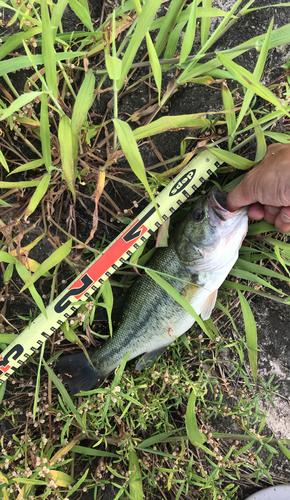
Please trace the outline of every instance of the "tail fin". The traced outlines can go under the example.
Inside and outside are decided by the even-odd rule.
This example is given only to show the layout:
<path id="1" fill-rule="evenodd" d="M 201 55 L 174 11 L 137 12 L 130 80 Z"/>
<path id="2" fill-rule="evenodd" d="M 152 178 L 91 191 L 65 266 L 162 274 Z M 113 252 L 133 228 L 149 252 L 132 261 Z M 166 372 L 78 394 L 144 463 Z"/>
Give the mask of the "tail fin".
<path id="1" fill-rule="evenodd" d="M 91 365 L 84 353 L 82 352 L 62 357 L 58 360 L 56 367 L 58 371 L 64 378 L 65 382 L 67 382 L 71 393 L 75 394 L 81 391 L 88 391 L 98 386 L 105 377 L 101 374 L 99 374 L 92 364 Z"/>

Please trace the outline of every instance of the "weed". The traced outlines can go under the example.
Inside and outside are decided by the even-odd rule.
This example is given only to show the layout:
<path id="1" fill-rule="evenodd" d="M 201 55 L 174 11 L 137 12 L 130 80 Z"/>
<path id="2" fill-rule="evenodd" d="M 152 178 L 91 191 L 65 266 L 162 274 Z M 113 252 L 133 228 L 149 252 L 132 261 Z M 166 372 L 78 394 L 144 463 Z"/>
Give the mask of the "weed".
<path id="1" fill-rule="evenodd" d="M 17 337 L 25 322 L 32 330 L 37 308 L 43 313 L 69 280 L 84 270 L 84 260 L 106 249 L 109 242 L 151 201 L 156 207 L 155 195 L 187 164 L 198 149 L 205 146 L 224 163 L 194 196 L 194 200 L 216 183 L 228 192 L 241 180 L 240 170 L 247 170 L 264 156 L 267 142 L 289 142 L 289 59 L 283 67 L 283 75 L 267 86 L 261 82 L 268 51 L 290 41 L 289 26 L 273 30 L 273 21 L 265 34 L 226 50 L 211 53 L 212 47 L 239 19 L 253 11 L 251 0 L 242 8 L 240 0 L 227 12 L 212 7 L 210 2 L 172 0 L 167 9 L 157 1 L 123 2 L 96 26 L 87 0 L 5 2 L 2 26 L 18 28 L 1 38 L 0 59 L 1 92 L 0 109 L 1 216 L 0 227 L 2 235 L 0 255 L 3 277 L 0 346 L 3 350 Z M 275 439 L 265 431 L 266 417 L 259 409 L 261 399 L 273 404 L 273 395 L 279 388 L 271 375 L 268 382 L 257 377 L 258 347 L 256 325 L 249 303 L 254 294 L 289 305 L 290 296 L 272 283 L 290 283 L 288 271 L 290 250 L 286 236 L 276 234 L 274 226 L 264 222 L 251 225 L 236 265 L 221 288 L 216 313 L 174 342 L 165 359 L 138 373 L 124 359 L 113 378 L 73 400 L 51 368 L 63 350 L 72 350 L 73 343 L 85 350 L 113 332 L 112 308 L 119 291 L 127 288 L 136 272 L 147 272 L 164 287 L 168 282 L 145 267 L 154 250 L 152 240 L 142 246 L 110 281 L 106 281 L 94 298 L 74 305 L 82 308 L 47 340 L 46 344 L 0 388 L 1 426 L 0 496 L 5 500 L 38 499 L 64 500 L 92 489 L 96 499 L 110 482 L 118 491 L 115 498 L 164 498 L 209 500 L 236 499 L 240 485 L 247 481 L 276 481 L 270 472 L 271 458 L 281 450 L 289 459 L 288 439 Z M 201 85 L 205 88 L 221 85 L 222 110 L 183 115 L 158 115 L 167 111 L 177 89 Z M 183 136 L 178 157 L 164 159 L 155 142 L 156 136 L 184 129 L 195 135 Z M 122 100 L 133 97 L 138 88 L 150 88 L 148 102 L 130 114 L 123 111 Z M 232 59 L 254 48 L 260 53 L 252 74 Z M 84 30 L 64 31 L 62 23 L 68 3 Z M 24 74 L 21 92 L 16 90 L 14 72 Z M 143 158 L 153 151 L 159 162 L 145 166 Z M 218 421 L 226 422 L 228 433 L 219 433 L 214 430 Z M 234 323 L 241 313 L 244 319 L 245 335 Z M 210 33 L 210 19 L 219 15 L 221 22 Z M 15 305 L 15 297 L 24 304 L 20 314 Z M 109 96 L 100 115 L 101 96 Z M 280 130 L 273 130 L 277 123 L 283 124 Z M 162 234 L 157 241 L 167 241 Z"/>

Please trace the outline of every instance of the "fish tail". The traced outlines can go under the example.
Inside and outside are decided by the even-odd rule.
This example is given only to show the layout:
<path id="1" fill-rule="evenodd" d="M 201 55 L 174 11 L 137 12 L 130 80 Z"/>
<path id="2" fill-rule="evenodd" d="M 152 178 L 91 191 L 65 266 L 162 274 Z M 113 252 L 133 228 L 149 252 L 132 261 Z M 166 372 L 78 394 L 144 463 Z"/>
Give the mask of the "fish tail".
<path id="1" fill-rule="evenodd" d="M 60 358 L 57 363 L 57 370 L 68 384 L 71 393 L 75 394 L 81 391 L 87 391 L 92 389 L 99 385 L 99 384 L 107 377 L 97 371 L 87 358 L 83 351 L 79 353 L 73 354 L 66 356 Z"/>

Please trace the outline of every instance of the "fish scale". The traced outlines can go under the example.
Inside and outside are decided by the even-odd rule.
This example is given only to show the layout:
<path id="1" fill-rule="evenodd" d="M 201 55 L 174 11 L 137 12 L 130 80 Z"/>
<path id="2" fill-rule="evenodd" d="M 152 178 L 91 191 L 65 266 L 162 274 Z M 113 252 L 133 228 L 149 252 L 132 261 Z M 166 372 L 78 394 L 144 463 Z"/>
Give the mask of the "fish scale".
<path id="1" fill-rule="evenodd" d="M 148 264 L 151 269 L 173 277 L 164 277 L 191 305 L 197 314 L 201 315 L 202 319 L 208 319 L 216 301 L 217 291 L 238 258 L 239 249 L 246 234 L 248 225 L 247 206 L 233 213 L 229 212 L 226 207 L 226 194 L 214 188 L 209 193 L 195 202 L 184 220 L 180 222 L 171 234 L 168 248 L 158 249 Z M 71 392 L 75 393 L 94 388 L 120 364 L 125 355 L 129 352 L 128 360 L 142 355 L 135 368 L 141 369 L 160 356 L 173 341 L 188 330 L 194 322 L 194 318 L 180 305 L 158 284 L 150 276 L 146 275 L 138 278 L 129 291 L 119 326 L 111 338 L 100 347 L 89 352 L 91 363 L 83 352 L 60 358 L 58 365 L 58 370 L 68 382 Z"/>
<path id="2" fill-rule="evenodd" d="M 138 278 L 130 290 L 119 326 L 113 337 L 99 350 L 95 350 L 91 358 L 93 364 L 97 366 L 102 374 L 106 375 L 112 371 L 126 354 L 130 350 L 129 360 L 134 358 L 140 354 L 169 345 L 178 335 L 179 326 L 184 316 L 188 314 L 171 296 L 150 277 L 146 275 Z M 150 268 L 157 271 L 164 272 L 183 280 L 190 281 L 193 275 L 180 261 L 175 250 L 173 241 L 168 247 L 158 250 L 150 262 Z M 187 285 L 177 280 L 166 279 L 180 294 Z"/>

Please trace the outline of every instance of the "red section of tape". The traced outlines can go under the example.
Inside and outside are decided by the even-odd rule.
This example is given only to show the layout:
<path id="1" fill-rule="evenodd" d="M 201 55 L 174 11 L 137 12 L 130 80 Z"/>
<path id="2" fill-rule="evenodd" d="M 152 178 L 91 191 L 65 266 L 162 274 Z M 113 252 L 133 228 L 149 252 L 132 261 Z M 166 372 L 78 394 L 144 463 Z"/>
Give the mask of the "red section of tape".
<path id="1" fill-rule="evenodd" d="M 135 238 L 126 242 L 123 238 L 140 222 L 137 219 L 128 229 L 125 233 L 116 240 L 113 245 L 104 252 L 104 254 L 99 257 L 86 272 L 81 275 L 77 281 L 72 284 L 69 288 L 69 290 L 76 288 L 81 287 L 83 283 L 82 284 L 81 278 L 86 274 L 95 282 L 99 280 L 107 270 L 125 254 L 136 241 L 145 234 L 148 229 L 143 225 L 139 229 L 139 231 L 134 232 L 138 234 Z M 74 295 L 78 301 L 85 291 L 80 295 Z"/>

